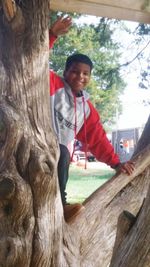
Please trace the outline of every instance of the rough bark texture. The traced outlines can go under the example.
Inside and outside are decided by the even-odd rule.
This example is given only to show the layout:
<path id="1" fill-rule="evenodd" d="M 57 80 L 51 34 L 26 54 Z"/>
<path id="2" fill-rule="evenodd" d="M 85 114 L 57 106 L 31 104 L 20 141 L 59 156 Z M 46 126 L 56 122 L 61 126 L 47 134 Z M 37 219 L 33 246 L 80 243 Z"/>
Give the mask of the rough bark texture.
<path id="1" fill-rule="evenodd" d="M 25 0 L 20 1 L 0 0 L 0 23 L 0 218 L 0 266 L 7 267 L 108 267 L 111 261 L 111 267 L 148 267 L 150 246 L 149 225 L 149 194 L 147 195 L 150 178 L 150 149 L 148 138 L 142 152 L 140 148 L 135 159 L 136 170 L 130 177 L 122 174 L 114 177 L 90 196 L 84 203 L 85 211 L 77 217 L 73 224 L 67 225 L 64 221 L 60 195 L 57 179 L 57 163 L 59 155 L 57 143 L 50 126 L 49 87 L 49 81 L 48 60 L 49 56 L 48 45 L 48 0 Z M 125 209 L 136 217 L 132 222 L 132 228 L 129 219 L 123 217 L 124 225 L 120 226 L 120 215 Z M 140 211 L 139 210 L 145 197 L 146 199 Z M 139 250 L 139 257 L 134 255 Z M 115 243 L 116 232 L 118 238 Z"/>
<path id="2" fill-rule="evenodd" d="M 136 148 L 133 155 L 133 158 L 135 154 L 136 155 L 141 152 L 144 148 L 148 146 L 150 142 L 150 114 L 149 117 L 144 129 L 141 136 L 140 140 L 139 140 Z"/>
<path id="3" fill-rule="evenodd" d="M 48 60 L 49 56 L 48 45 L 48 5 L 47 1 L 17 1 L 21 5 L 13 9 L 12 5 L 12 1 L 1 1 L 3 8 L 0 15 L 0 124 L 0 182 L 1 188 L 0 193 L 1 197 L 0 244 L 0 266 L 22 267 L 23 266 L 51 266 L 53 262 L 58 263 L 61 257 L 60 244 L 62 241 L 62 224 L 61 222 L 62 212 L 56 176 L 56 165 L 58 157 L 57 144 L 50 128 L 49 93 L 49 83 Z M 56 204 L 61 207 L 59 212 L 54 213 Z M 14 26 L 16 21 L 21 21 L 20 25 Z M 19 10 L 22 12 L 16 13 L 12 10 Z"/>

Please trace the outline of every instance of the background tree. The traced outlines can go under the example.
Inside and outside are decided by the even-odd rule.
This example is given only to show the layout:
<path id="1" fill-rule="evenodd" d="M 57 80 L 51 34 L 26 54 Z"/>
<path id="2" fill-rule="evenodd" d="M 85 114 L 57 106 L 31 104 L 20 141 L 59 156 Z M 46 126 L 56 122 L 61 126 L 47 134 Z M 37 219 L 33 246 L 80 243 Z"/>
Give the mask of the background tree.
<path id="1" fill-rule="evenodd" d="M 127 62 L 125 57 L 124 59 L 124 63 L 126 60 L 126 63 L 121 64 L 122 73 L 123 77 L 128 77 L 128 73 L 133 73 L 137 80 L 138 88 L 140 91 L 144 90 L 148 91 L 150 87 L 149 88 L 150 82 L 150 70 L 149 66 L 150 62 L 150 52 L 149 54 L 150 46 L 150 42 L 149 38 L 150 30 L 150 25 L 148 24 L 141 24 L 136 23 L 131 29 L 127 27 L 123 27 L 123 31 L 127 32 L 131 40 L 128 44 L 126 49 L 125 47 L 123 48 L 127 50 L 125 51 L 132 51 L 132 55 L 128 55 L 128 59 Z M 143 105 L 149 105 L 150 101 L 150 97 L 146 97 L 148 98 L 143 99 Z M 142 103 L 142 98 L 141 101 Z"/>
<path id="2" fill-rule="evenodd" d="M 139 87 L 144 88 L 142 89 L 150 90 L 150 53 L 147 55 L 146 66 L 147 67 L 143 68 L 143 63 L 141 66 L 141 81 L 139 83 Z M 144 39 L 144 37 L 148 37 L 150 34 L 150 25 L 140 24 L 139 24 L 136 30 L 137 34 L 141 37 L 141 35 Z M 150 99 L 146 99 L 148 100 L 145 100 L 145 104 L 150 104 Z M 148 38 L 148 46 L 150 46 L 150 41 Z M 143 56 L 142 52 L 140 56 L 143 57 Z M 140 59 L 139 60 L 140 62 Z"/>

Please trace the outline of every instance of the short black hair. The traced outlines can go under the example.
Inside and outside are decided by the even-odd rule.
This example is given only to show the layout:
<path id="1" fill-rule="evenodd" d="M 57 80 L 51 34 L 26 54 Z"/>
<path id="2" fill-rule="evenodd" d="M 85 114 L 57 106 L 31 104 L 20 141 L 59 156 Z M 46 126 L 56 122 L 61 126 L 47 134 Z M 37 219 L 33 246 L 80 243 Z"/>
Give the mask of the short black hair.
<path id="1" fill-rule="evenodd" d="M 70 68 L 73 63 L 83 63 L 89 65 L 91 70 L 92 70 L 93 66 L 93 64 L 90 58 L 86 55 L 79 53 L 75 53 L 77 54 L 74 54 L 68 57 L 66 61 L 65 67 L 65 71 L 66 71 Z"/>

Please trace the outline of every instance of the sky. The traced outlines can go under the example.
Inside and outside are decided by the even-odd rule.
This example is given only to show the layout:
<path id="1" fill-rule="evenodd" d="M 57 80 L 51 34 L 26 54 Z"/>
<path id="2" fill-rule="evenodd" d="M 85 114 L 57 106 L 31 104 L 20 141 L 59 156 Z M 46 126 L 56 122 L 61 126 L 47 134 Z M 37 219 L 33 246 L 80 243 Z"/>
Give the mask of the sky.
<path id="1" fill-rule="evenodd" d="M 122 102 L 123 112 L 119 117 L 116 113 L 116 124 L 114 127 L 119 129 L 123 129 L 137 127 L 143 127 L 147 120 L 150 113 L 150 106 L 144 106 L 143 101 L 145 99 L 150 99 L 150 87 L 149 90 L 139 88 L 138 83 L 139 85 L 140 70 L 138 65 L 140 63 L 136 60 L 127 71 L 124 71 L 123 78 L 127 84 L 123 94 L 120 98 L 121 104 Z M 122 57 L 119 62 L 122 64 L 133 59 L 137 54 L 145 45 L 147 42 L 147 40 L 143 41 L 142 47 L 137 47 L 137 51 L 133 42 L 135 37 L 126 33 L 121 33 L 119 30 L 115 32 L 114 39 L 119 41 L 122 45 Z M 137 22 L 124 21 L 127 27 L 128 27 L 133 31 L 138 24 Z M 88 16 L 82 20 L 85 23 L 90 23 L 91 21 L 97 23 L 97 18 L 93 16 Z M 145 54 L 150 58 L 150 44 L 145 50 Z M 143 61 L 142 64 L 146 64 Z"/>
<path id="2" fill-rule="evenodd" d="M 123 107 L 123 111 L 122 115 L 118 116 L 118 120 L 116 122 L 116 127 L 119 129 L 131 128 L 136 127 L 143 127 L 147 120 L 149 116 L 150 112 L 150 106 L 144 106 L 143 101 L 145 99 L 149 99 L 150 101 L 150 90 L 139 89 L 137 85 L 138 81 L 137 83 L 136 77 L 134 81 L 132 73 L 132 77 L 125 90 L 123 95 L 119 98 L 122 103 Z"/>
<path id="3" fill-rule="evenodd" d="M 143 127 L 147 121 L 150 114 L 150 106 L 144 105 L 143 100 L 150 100 L 150 89 L 143 89 L 139 87 L 140 77 L 140 70 L 139 61 L 135 60 L 131 65 L 128 70 L 123 76 L 124 79 L 127 85 L 123 94 L 120 98 L 121 104 L 122 102 L 123 111 L 122 115 L 118 116 L 116 123 L 116 127 L 119 129 L 131 128 L 136 127 Z M 150 39 L 148 36 L 140 47 L 138 45 L 136 50 L 133 42 L 135 37 L 127 34 L 123 34 L 123 35 L 118 32 L 119 39 L 124 45 L 123 49 L 122 54 L 121 64 L 126 62 L 132 60 L 137 54 L 147 43 Z M 125 21 L 126 25 L 132 30 L 139 24 L 135 22 L 129 22 Z M 146 59 L 150 58 L 150 44 L 144 51 L 145 55 L 146 55 Z M 142 60 L 141 63 L 144 67 L 146 60 Z"/>

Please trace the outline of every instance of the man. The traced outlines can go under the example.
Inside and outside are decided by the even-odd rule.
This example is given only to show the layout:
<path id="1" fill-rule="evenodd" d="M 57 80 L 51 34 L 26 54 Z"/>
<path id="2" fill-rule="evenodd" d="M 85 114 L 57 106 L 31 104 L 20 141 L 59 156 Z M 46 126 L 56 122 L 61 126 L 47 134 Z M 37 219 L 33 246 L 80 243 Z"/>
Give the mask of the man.
<path id="1" fill-rule="evenodd" d="M 107 164 L 118 171 L 126 173 L 129 175 L 133 172 L 134 168 L 133 162 L 120 163 L 119 159 L 107 137 L 100 120 L 99 114 L 90 101 L 89 96 L 85 89 L 90 80 L 93 64 L 89 57 L 83 54 L 73 54 L 67 58 L 63 76 L 62 78 L 50 70 L 50 88 L 51 110 L 53 127 L 58 139 L 60 146 L 60 157 L 58 165 L 58 174 L 61 196 L 64 209 L 64 214 L 66 221 L 72 220 L 84 207 L 80 204 L 67 205 L 67 203 L 65 190 L 68 178 L 68 173 L 70 161 L 70 155 L 67 147 L 71 141 L 75 139 L 81 141 L 84 145 L 86 151 L 87 151 L 87 147 L 96 158 L 98 160 Z M 72 23 L 70 16 L 65 18 L 61 17 L 51 26 L 50 33 L 50 47 L 51 49 L 54 43 L 60 35 L 67 33 Z"/>

